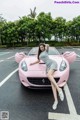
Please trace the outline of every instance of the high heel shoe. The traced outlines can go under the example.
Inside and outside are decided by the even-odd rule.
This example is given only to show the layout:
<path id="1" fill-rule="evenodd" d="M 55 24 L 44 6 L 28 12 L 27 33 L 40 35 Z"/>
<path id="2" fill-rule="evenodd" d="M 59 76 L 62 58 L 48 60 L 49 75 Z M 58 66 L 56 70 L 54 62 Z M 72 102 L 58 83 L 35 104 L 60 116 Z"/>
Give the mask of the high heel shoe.
<path id="1" fill-rule="evenodd" d="M 64 99 L 64 94 L 61 88 L 60 87 L 59 96 L 61 101 L 65 100 Z"/>
<path id="2" fill-rule="evenodd" d="M 53 110 L 56 110 L 57 109 L 58 101 L 54 101 L 54 104 L 52 106 Z"/>

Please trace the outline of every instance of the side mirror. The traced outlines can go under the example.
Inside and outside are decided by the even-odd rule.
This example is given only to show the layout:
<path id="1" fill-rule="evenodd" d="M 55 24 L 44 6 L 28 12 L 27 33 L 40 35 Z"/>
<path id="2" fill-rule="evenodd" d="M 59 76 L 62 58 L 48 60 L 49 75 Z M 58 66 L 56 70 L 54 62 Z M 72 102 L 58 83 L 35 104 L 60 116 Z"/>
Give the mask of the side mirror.
<path id="1" fill-rule="evenodd" d="M 29 55 L 25 52 L 24 53 L 25 55 Z"/>
<path id="2" fill-rule="evenodd" d="M 61 55 L 65 54 L 63 53 L 62 51 Z"/>

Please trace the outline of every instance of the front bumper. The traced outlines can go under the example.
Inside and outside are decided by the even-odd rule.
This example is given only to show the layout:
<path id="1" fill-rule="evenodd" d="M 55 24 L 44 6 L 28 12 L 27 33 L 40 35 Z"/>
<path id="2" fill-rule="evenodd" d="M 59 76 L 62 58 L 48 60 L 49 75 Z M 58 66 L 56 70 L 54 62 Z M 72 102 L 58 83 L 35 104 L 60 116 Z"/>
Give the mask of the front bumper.
<path id="1" fill-rule="evenodd" d="M 50 81 L 47 77 L 45 73 L 43 77 L 42 75 L 42 71 L 37 71 L 37 74 L 35 74 L 35 71 L 28 71 L 25 73 L 23 73 L 25 72 L 20 69 L 19 71 L 19 75 L 21 83 L 25 86 L 31 88 L 46 88 L 51 87 L 51 85 Z M 59 72 L 55 72 L 54 77 L 54 78 L 57 83 L 59 87 L 63 87 L 66 83 L 68 79 L 69 75 L 69 68 L 68 68 L 62 73 L 58 71 Z"/>

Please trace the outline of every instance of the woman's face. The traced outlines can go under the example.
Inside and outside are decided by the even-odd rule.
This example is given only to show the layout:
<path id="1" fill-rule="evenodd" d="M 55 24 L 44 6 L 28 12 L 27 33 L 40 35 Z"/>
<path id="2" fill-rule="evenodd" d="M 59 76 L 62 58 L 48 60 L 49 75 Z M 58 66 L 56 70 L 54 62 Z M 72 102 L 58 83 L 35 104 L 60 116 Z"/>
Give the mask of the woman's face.
<path id="1" fill-rule="evenodd" d="M 45 50 L 45 47 L 42 45 L 40 45 L 40 50 L 43 51 Z"/>

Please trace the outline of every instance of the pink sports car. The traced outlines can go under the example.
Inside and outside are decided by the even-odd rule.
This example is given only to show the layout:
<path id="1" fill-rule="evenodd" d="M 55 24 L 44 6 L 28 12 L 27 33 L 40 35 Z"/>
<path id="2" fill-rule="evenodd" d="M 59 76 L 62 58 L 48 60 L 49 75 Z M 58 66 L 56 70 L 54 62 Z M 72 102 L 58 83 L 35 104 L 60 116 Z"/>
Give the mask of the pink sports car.
<path id="1" fill-rule="evenodd" d="M 29 88 L 39 88 L 37 89 L 42 88 L 40 89 L 45 88 L 50 88 L 51 86 L 50 82 L 47 77 L 46 72 L 46 66 L 44 62 L 42 61 L 40 61 L 40 63 L 32 65 L 30 65 L 30 63 L 35 62 L 37 59 L 38 47 L 33 47 L 35 48 L 32 48 L 28 54 L 29 55 L 25 55 L 25 53 L 24 52 L 16 53 L 15 55 L 15 59 L 18 64 L 19 62 L 19 76 L 21 83 L 25 86 Z M 58 65 L 58 69 L 59 70 L 55 71 L 54 76 L 54 78 L 57 83 L 59 87 L 63 87 L 66 83 L 69 77 L 70 65 L 68 65 L 76 60 L 76 54 L 73 50 L 73 52 L 70 52 L 68 51 L 62 54 L 61 55 L 55 47 L 49 47 L 49 51 L 48 52 L 49 56 L 51 59 L 56 61 Z"/>

